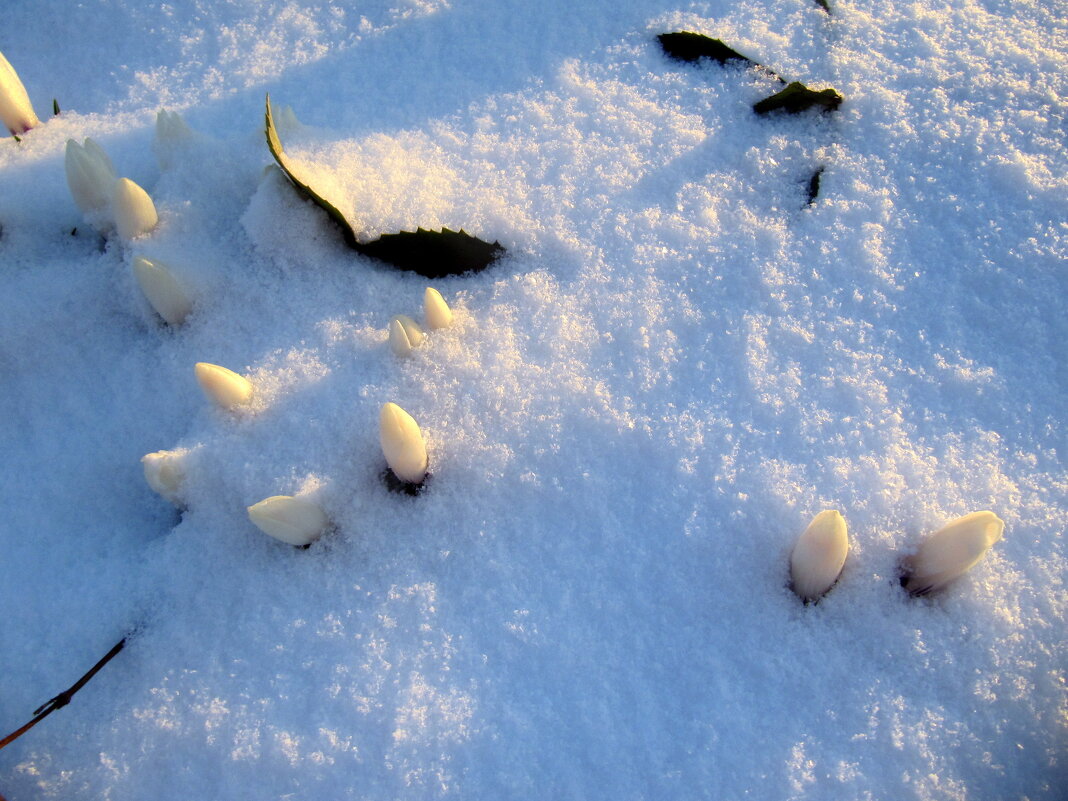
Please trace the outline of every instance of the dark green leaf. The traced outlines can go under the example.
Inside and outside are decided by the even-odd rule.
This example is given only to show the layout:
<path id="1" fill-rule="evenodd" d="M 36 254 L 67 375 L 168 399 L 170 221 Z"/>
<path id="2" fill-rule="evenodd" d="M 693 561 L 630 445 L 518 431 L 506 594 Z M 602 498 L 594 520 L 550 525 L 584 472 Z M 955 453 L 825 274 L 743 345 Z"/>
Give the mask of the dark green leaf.
<path id="1" fill-rule="evenodd" d="M 825 168 L 821 166 L 814 171 L 808 183 L 807 194 L 807 201 L 806 205 L 812 205 L 818 197 L 820 189 L 821 176 Z"/>
<path id="2" fill-rule="evenodd" d="M 504 253 L 504 248 L 497 242 L 490 244 L 466 233 L 462 229 L 458 232 L 445 228 L 439 231 L 431 231 L 420 228 L 415 232 L 404 232 L 384 235 L 375 241 L 355 246 L 360 253 L 430 278 L 435 278 L 483 270 Z"/>
<path id="3" fill-rule="evenodd" d="M 53 101 L 53 112 L 54 116 L 58 116 L 61 112 L 59 107 L 58 100 L 54 98 Z"/>
<path id="4" fill-rule="evenodd" d="M 828 14 L 832 14 L 831 9 L 827 1 L 828 0 L 815 0 L 816 4 L 823 8 Z"/>
<path id="5" fill-rule="evenodd" d="M 758 114 L 766 114 L 776 110 L 781 110 L 791 113 L 798 113 L 815 106 L 823 111 L 836 110 L 843 100 L 842 96 L 833 89 L 829 88 L 818 92 L 808 89 L 803 83 L 794 81 L 789 84 L 779 92 L 753 105 L 754 111 Z"/>
<path id="6" fill-rule="evenodd" d="M 366 243 L 358 242 L 354 230 L 339 210 L 297 177 L 287 160 L 274 123 L 269 94 L 266 101 L 265 130 L 268 147 L 278 166 L 301 195 L 323 209 L 340 228 L 347 244 L 361 254 L 383 261 L 401 269 L 412 271 L 424 276 L 434 278 L 483 270 L 506 251 L 498 242 L 490 244 L 463 231 L 453 231 L 447 228 L 437 231 L 430 231 L 420 228 L 414 233 L 403 231 L 399 233 L 383 235 L 379 239 Z"/>
<path id="7" fill-rule="evenodd" d="M 268 147 L 277 164 L 300 194 L 324 210 L 328 215 L 340 228 L 345 241 L 351 247 L 356 247 L 357 243 L 355 233 L 351 226 L 339 210 L 297 177 L 285 158 L 283 148 L 277 133 L 273 118 L 272 109 L 268 93 L 266 100 L 265 125 L 265 131 Z"/>
<path id="8" fill-rule="evenodd" d="M 674 59 L 686 62 L 696 62 L 703 58 L 710 59 L 722 65 L 734 61 L 749 67 L 755 67 L 784 82 L 775 72 L 731 48 L 721 41 L 693 32 L 683 32 L 658 34 L 659 43 L 666 54 Z"/>

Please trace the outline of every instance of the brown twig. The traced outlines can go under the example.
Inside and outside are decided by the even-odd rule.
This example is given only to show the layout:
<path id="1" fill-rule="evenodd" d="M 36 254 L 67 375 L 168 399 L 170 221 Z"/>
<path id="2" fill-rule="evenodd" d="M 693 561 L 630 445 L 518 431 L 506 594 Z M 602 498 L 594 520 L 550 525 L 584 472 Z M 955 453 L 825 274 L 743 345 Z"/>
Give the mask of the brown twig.
<path id="1" fill-rule="evenodd" d="M 126 643 L 126 638 L 124 637 L 84 675 L 68 689 L 62 692 L 35 710 L 33 719 L 0 741 L 0 749 L 4 748 L 38 723 L 54 711 L 70 703 L 72 696 L 86 684 L 101 669 L 122 650 Z"/>

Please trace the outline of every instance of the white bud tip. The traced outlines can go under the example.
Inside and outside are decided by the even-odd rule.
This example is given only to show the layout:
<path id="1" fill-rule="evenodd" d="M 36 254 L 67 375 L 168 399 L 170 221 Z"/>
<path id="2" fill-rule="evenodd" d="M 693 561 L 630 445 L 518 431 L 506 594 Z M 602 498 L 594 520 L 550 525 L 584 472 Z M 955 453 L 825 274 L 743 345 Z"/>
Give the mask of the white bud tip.
<path id="1" fill-rule="evenodd" d="M 247 404 L 251 401 L 254 391 L 254 387 L 247 379 L 228 369 L 214 364 L 206 363 L 196 363 L 195 368 L 195 375 L 206 396 L 224 409 L 231 409 Z"/>
<path id="2" fill-rule="evenodd" d="M 904 588 L 912 595 L 923 595 L 940 590 L 979 562 L 989 548 L 1003 537 L 1004 522 L 991 511 L 980 511 L 969 514 L 950 522 L 925 540 L 915 555 L 906 561 L 909 574 Z"/>
<path id="3" fill-rule="evenodd" d="M 109 208 L 117 176 L 110 159 L 100 146 L 91 139 L 86 137 L 84 147 L 73 140 L 68 140 L 65 153 L 65 171 L 69 189 L 76 204 L 84 214 L 91 217 L 106 218 L 109 212 Z M 94 220 L 94 224 L 98 222 L 105 222 L 105 220 Z"/>
<path id="4" fill-rule="evenodd" d="M 408 413 L 394 403 L 387 403 L 382 406 L 380 414 L 380 440 L 383 453 L 390 468 L 400 481 L 416 484 L 422 482 L 426 475 L 428 459 L 425 443 L 418 424 Z"/>
<path id="5" fill-rule="evenodd" d="M 163 263 L 151 261 L 141 256 L 133 258 L 132 269 L 142 291 L 155 310 L 169 325 L 176 326 L 181 324 L 192 310 L 192 302 L 170 270 Z"/>
<path id="6" fill-rule="evenodd" d="M 411 350 L 421 345 L 425 336 L 416 322 L 406 315 L 397 315 L 390 319 L 389 330 L 389 344 L 395 355 L 402 357 L 409 355 Z"/>
<path id="7" fill-rule="evenodd" d="M 261 531 L 274 538 L 294 546 L 303 546 L 309 544 L 318 538 L 329 525 L 329 520 L 318 505 L 305 499 L 279 495 L 267 498 L 247 508 L 249 518 Z"/>
<path id="8" fill-rule="evenodd" d="M 0 119 L 13 135 L 22 134 L 40 123 L 34 111 L 24 86 L 17 73 L 1 52 L 0 54 Z"/>
<path id="9" fill-rule="evenodd" d="M 114 185 L 112 201 L 112 209 L 118 234 L 123 240 L 130 240 L 154 229 L 158 222 L 158 216 L 153 202 L 145 190 L 128 178 L 119 178 Z"/>
<path id="10" fill-rule="evenodd" d="M 827 510 L 816 515 L 797 541 L 791 555 L 791 577 L 794 591 L 805 601 L 815 601 L 824 595 L 838 579 L 847 556 L 849 547 L 846 520 L 837 510 Z"/>
<path id="11" fill-rule="evenodd" d="M 181 491 L 185 481 L 185 472 L 182 452 L 174 451 L 158 451 L 144 456 L 141 460 L 146 481 L 153 490 L 173 503 L 177 503 L 180 499 Z"/>
<path id="12" fill-rule="evenodd" d="M 431 287 L 427 287 L 424 294 L 424 316 L 429 329 L 439 329 L 449 327 L 453 321 L 453 315 L 448 305 L 438 291 Z"/>

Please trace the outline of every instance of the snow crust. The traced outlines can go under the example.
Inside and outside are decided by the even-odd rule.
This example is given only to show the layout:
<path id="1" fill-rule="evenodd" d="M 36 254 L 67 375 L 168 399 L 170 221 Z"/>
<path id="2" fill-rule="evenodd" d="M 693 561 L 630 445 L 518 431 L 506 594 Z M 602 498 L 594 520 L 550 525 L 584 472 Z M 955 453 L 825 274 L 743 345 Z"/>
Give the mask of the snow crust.
<path id="1" fill-rule="evenodd" d="M 66 706 L 0 753 L 0 794 L 9 800 L 58 799 L 1058 799 L 1068 785 L 1065 592 L 1068 174 L 1065 75 L 1068 9 L 1063 2 L 833 3 L 831 16 L 807 0 L 544 0 L 358 0 L 228 0 L 212 4 L 6 0 L 0 42 L 42 118 L 56 96 L 64 113 L 0 148 L 0 504 L 0 735 L 16 728 L 131 631 L 128 647 Z M 426 281 L 353 254 L 321 211 L 301 200 L 270 165 L 261 127 L 265 92 L 301 120 L 281 133 L 287 151 L 365 236 L 444 224 L 505 245 L 509 255 L 483 273 L 434 282 L 456 316 L 403 360 L 390 353 L 386 325 L 396 313 L 420 319 Z M 64 143 L 90 136 L 154 199 L 160 224 L 128 246 L 101 238 L 81 218 L 64 182 Z M 972 571 L 935 597 L 911 600 L 899 585 L 900 561 L 946 521 L 982 508 L 1005 520 L 1005 536 Z M 846 98 L 838 113 L 758 118 L 750 107 L 779 86 L 755 70 L 671 62 L 657 47 L 658 32 L 701 31 L 810 88 L 834 87 Z M 790 549 L 813 514 L 834 507 L 847 518 L 851 549 L 839 582 L 820 603 L 804 607 L 788 587 Z M 417 498 L 387 490 L 377 417 L 386 401 L 410 411 L 427 440 L 431 476 Z M 298 495 L 320 505 L 337 528 L 304 551 L 258 532 L 245 508 L 271 495 Z M 175 329 L 158 320 L 130 272 L 135 255 L 164 261 L 195 300 L 192 314 Z M 206 402 L 192 373 L 195 362 L 219 363 L 256 386 L 249 408 L 227 413 Z M 163 449 L 182 451 L 186 480 L 181 513 L 145 484 L 140 457 Z M 164 171 L 153 156 L 154 118 L 160 108 L 181 112 L 195 136 L 169 146 Z M 820 195 L 807 205 L 808 180 L 821 168 Z"/>

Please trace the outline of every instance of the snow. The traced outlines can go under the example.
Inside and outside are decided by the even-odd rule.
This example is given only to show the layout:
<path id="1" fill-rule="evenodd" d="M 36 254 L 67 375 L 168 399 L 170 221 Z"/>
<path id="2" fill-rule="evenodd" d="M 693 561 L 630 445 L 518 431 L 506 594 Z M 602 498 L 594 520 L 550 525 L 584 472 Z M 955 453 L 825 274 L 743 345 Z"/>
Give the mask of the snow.
<path id="1" fill-rule="evenodd" d="M 17 728 L 128 633 L 129 645 L 64 707 L 0 752 L 0 794 L 9 799 L 351 798 L 356 799 L 1059 799 L 1068 785 L 1065 586 L 1068 182 L 1064 92 L 1068 10 L 1062 2 L 833 3 L 831 16 L 807 0 L 712 1 L 232 0 L 212 4 L 6 0 L 0 49 L 19 73 L 44 125 L 0 144 L 0 419 L 1 735 Z M 434 281 L 456 317 L 403 360 L 389 351 L 387 324 L 398 313 L 420 320 L 426 280 L 353 254 L 331 223 L 273 171 L 261 128 L 265 93 L 301 120 L 280 130 L 287 152 L 367 239 L 406 228 L 452 226 L 505 245 L 509 255 L 482 273 Z M 102 239 L 81 218 L 64 180 L 64 143 L 89 136 L 155 200 L 160 226 L 129 245 Z M 935 597 L 910 599 L 899 586 L 900 560 L 948 520 L 986 508 L 1005 520 L 1005 536 L 970 573 Z M 655 35 L 675 29 L 712 35 L 784 76 L 846 97 L 836 113 L 756 117 L 750 107 L 780 85 L 753 69 L 671 62 Z M 787 586 L 794 540 L 822 509 L 843 513 L 852 546 L 840 581 L 819 604 L 804 606 Z M 427 439 L 431 476 L 418 498 L 392 493 L 383 485 L 377 414 L 388 401 L 413 414 Z M 248 520 L 246 507 L 280 493 L 314 499 L 336 527 L 306 551 L 269 539 Z M 193 314 L 177 329 L 157 319 L 130 272 L 135 255 L 166 262 L 195 298 Z M 257 387 L 251 407 L 226 412 L 207 401 L 193 377 L 197 361 L 241 372 Z M 188 476 L 182 513 L 147 487 L 139 458 L 164 448 L 184 451 Z M 181 112 L 195 136 L 154 154 L 155 116 L 160 108 Z M 822 166 L 820 196 L 806 205 L 808 179 Z"/>

